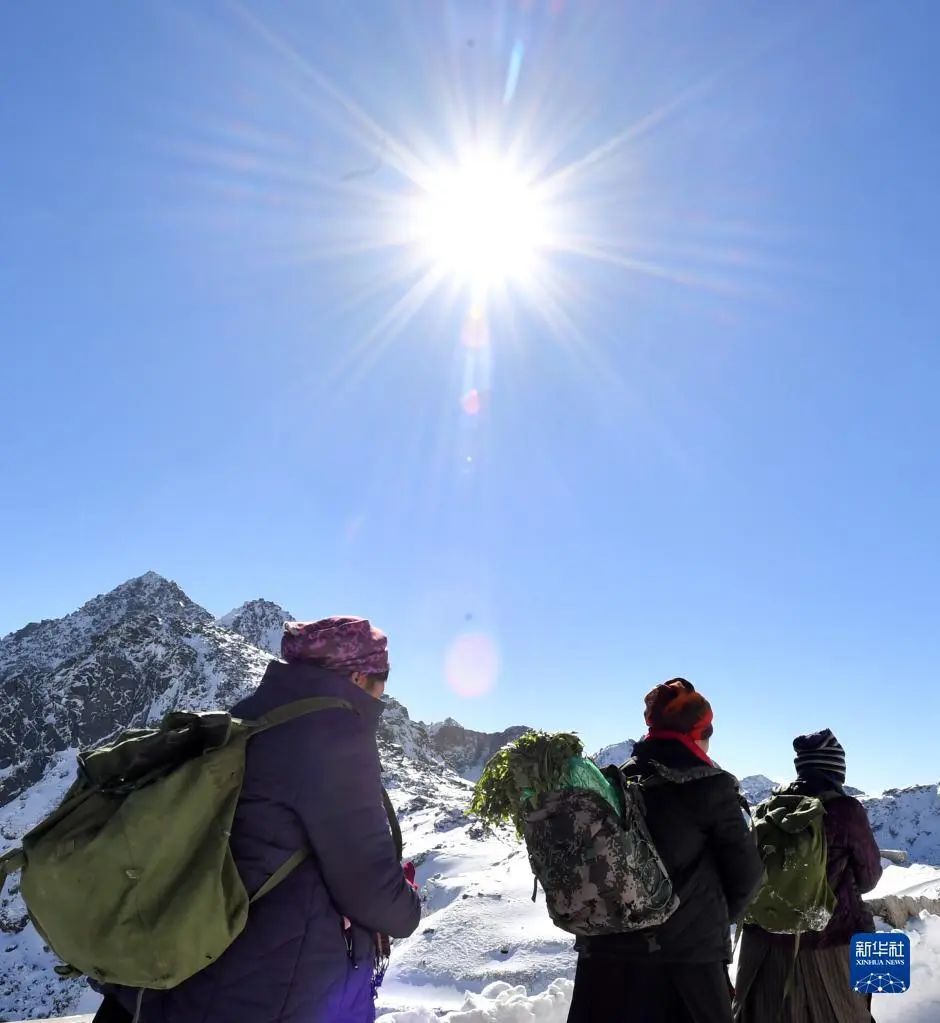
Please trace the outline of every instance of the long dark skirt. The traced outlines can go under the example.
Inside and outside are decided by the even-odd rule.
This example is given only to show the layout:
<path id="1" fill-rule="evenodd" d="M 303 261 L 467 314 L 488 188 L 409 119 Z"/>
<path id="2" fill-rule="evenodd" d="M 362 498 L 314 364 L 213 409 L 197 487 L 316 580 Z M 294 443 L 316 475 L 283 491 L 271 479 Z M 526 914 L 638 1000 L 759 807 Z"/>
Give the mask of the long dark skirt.
<path id="1" fill-rule="evenodd" d="M 747 930 L 743 933 L 736 981 L 735 1018 L 738 1023 L 871 1023 L 870 998 L 853 992 L 850 985 L 848 945 L 819 949 L 801 949 L 794 964 L 793 949 L 786 944 L 771 940 L 758 931 Z M 793 974 L 789 997 L 784 998 L 791 969 Z"/>
<path id="2" fill-rule="evenodd" d="M 126 1011 L 117 1000 L 110 996 L 105 996 L 92 1022 L 93 1023 L 132 1023 L 133 1018 L 131 1014 Z"/>
<path id="3" fill-rule="evenodd" d="M 692 964 L 650 964 L 644 961 L 627 961 L 610 958 L 588 958 L 581 956 L 578 961 L 573 998 L 567 1023 L 732 1023 L 731 998 L 725 967 L 722 963 Z"/>

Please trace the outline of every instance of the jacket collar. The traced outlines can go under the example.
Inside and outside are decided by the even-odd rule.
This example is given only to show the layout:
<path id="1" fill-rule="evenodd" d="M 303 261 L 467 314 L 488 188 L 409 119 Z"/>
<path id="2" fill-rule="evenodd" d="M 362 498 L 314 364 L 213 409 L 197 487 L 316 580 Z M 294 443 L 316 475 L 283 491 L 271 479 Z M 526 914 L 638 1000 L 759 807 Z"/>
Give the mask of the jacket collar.
<path id="1" fill-rule="evenodd" d="M 317 696 L 335 697 L 347 700 L 374 733 L 386 705 L 362 690 L 346 677 L 311 663 L 302 661 L 287 663 L 275 660 L 270 662 L 256 692 L 250 699 L 251 703 L 257 703 L 263 712 L 294 701 Z"/>
<path id="2" fill-rule="evenodd" d="M 727 773 L 713 761 L 706 762 L 681 743 L 669 738 L 663 738 L 652 736 L 640 741 L 634 747 L 633 756 L 624 769 L 627 774 L 633 776 L 657 776 L 662 780 L 674 783 L 683 783 Z"/>
<path id="3" fill-rule="evenodd" d="M 651 729 L 645 739 L 677 742 L 697 759 L 708 766 L 715 766 L 714 762 L 702 748 L 688 734 L 662 729 Z"/>
<path id="4" fill-rule="evenodd" d="M 783 792 L 803 795 L 816 796 L 833 793 L 840 796 L 845 795 L 843 786 L 832 775 L 812 768 L 808 768 L 801 771 L 796 780 L 783 788 Z"/>

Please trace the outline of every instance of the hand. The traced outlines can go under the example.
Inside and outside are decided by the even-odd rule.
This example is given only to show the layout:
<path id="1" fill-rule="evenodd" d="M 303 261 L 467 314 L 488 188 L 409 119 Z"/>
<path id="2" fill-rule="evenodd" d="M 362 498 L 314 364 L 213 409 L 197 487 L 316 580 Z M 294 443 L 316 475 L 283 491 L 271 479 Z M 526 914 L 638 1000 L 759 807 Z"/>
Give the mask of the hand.
<path id="1" fill-rule="evenodd" d="M 403 865 L 403 871 L 405 879 L 409 886 L 416 892 L 419 890 L 415 880 L 416 874 L 414 863 L 410 861 Z"/>

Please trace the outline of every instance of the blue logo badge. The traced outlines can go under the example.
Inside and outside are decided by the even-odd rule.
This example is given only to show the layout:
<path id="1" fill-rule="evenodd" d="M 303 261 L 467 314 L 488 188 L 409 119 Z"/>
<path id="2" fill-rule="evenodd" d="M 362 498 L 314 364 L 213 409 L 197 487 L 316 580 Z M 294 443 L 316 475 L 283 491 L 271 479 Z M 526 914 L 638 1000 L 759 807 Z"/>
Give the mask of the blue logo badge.
<path id="1" fill-rule="evenodd" d="M 860 933 L 853 935 L 850 945 L 850 985 L 855 992 L 867 994 L 904 993 L 910 988 L 911 965 L 911 948 L 909 936 L 904 932 L 892 931 L 877 933 Z"/>

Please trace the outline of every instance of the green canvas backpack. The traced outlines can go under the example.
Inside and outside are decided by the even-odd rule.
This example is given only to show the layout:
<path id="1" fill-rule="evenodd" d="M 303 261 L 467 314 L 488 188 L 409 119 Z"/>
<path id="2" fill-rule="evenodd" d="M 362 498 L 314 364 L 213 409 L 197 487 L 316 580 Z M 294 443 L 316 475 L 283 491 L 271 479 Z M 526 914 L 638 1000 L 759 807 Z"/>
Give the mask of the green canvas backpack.
<path id="1" fill-rule="evenodd" d="M 745 915 L 744 923 L 756 925 L 767 932 L 796 935 L 826 929 L 836 905 L 836 898 L 828 883 L 827 868 L 828 851 L 824 825 L 825 802 L 837 793 L 827 793 L 814 797 L 783 792 L 775 794 L 755 809 L 753 828 L 765 869 L 765 880 Z"/>
<path id="2" fill-rule="evenodd" d="M 251 737 L 299 717 L 328 709 L 355 710 L 348 701 L 330 698 L 310 698 L 282 706 L 255 721 L 242 721 L 223 712 L 169 714 L 158 728 L 130 730 L 111 743 L 78 755 L 79 776 L 60 806 L 23 838 L 22 848 L 0 857 L 0 889 L 7 875 L 21 869 L 20 891 L 37 931 L 66 966 L 59 972 L 86 975 L 101 983 L 145 989 L 172 989 L 219 958 L 245 927 L 251 903 L 269 893 L 312 853 L 307 847 L 292 854 L 259 890 L 249 895 L 239 875 L 228 842 L 244 778 L 246 746 Z M 387 796 L 383 799 L 400 856 L 401 836 Z"/>

